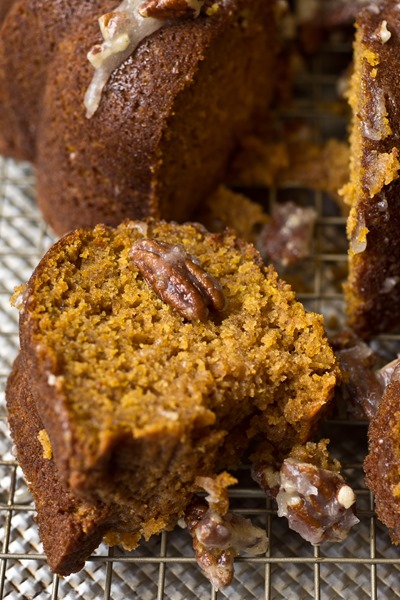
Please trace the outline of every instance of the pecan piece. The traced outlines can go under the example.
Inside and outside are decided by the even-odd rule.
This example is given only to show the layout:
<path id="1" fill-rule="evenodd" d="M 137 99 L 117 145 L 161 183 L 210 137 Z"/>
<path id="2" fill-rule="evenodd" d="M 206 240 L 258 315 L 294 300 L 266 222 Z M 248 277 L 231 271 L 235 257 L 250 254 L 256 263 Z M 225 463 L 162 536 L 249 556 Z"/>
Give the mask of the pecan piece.
<path id="1" fill-rule="evenodd" d="M 232 582 L 234 571 L 234 559 L 236 555 L 236 551 L 229 546 L 224 548 L 218 547 L 218 543 L 214 543 L 212 547 L 209 547 L 197 538 L 197 529 L 209 515 L 209 510 L 206 502 L 202 499 L 195 497 L 191 502 L 186 511 L 185 516 L 185 521 L 189 531 L 193 539 L 193 548 L 195 552 L 197 563 L 214 587 L 218 590 L 227 586 Z M 218 537 L 218 541 L 224 537 L 229 537 L 222 523 L 218 522 L 207 526 L 214 531 L 214 542 Z M 226 536 L 221 535 L 221 532 L 226 533 Z"/>
<path id="2" fill-rule="evenodd" d="M 346 538 L 351 528 L 359 522 L 353 511 L 353 506 L 356 499 L 353 490 L 345 482 L 342 476 L 338 473 L 292 459 L 285 459 L 281 469 L 281 483 L 280 490 L 277 496 L 278 510 L 278 516 L 287 516 L 290 528 L 296 531 L 306 540 L 313 544 L 319 544 L 325 541 L 340 541 Z"/>
<path id="3" fill-rule="evenodd" d="M 208 477 L 197 477 L 195 483 L 209 492 L 205 499 L 194 496 L 185 513 L 185 521 L 193 540 L 193 546 L 198 564 L 213 585 L 217 590 L 227 586 L 231 583 L 234 572 L 234 558 L 243 552 L 251 556 L 265 553 L 268 546 L 268 540 L 264 530 L 253 525 L 250 520 L 229 511 L 229 501 L 227 487 L 238 482 L 229 473 L 223 472 L 214 478 Z"/>
<path id="4" fill-rule="evenodd" d="M 335 542 L 345 539 L 352 527 L 359 522 L 353 511 L 355 500 L 354 492 L 339 473 L 289 458 L 284 461 L 280 471 L 280 487 L 276 497 L 278 508 L 278 516 L 285 516 L 288 520 L 289 527 L 298 533 L 307 541 L 313 544 L 319 544 L 325 541 Z"/>
<path id="5" fill-rule="evenodd" d="M 360 418 L 366 418 L 370 421 L 375 418 L 385 390 L 389 384 L 400 372 L 400 357 L 377 369 L 379 356 L 375 355 L 371 347 L 351 333 L 343 332 L 331 340 L 343 374 L 342 384 L 338 391 L 345 400 L 350 402 L 350 408 L 355 415 Z"/>
<path id="6" fill-rule="evenodd" d="M 154 239 L 142 239 L 133 244 L 131 255 L 133 262 L 148 283 L 162 300 L 171 306 L 183 317 L 189 320 L 195 320 L 206 321 L 210 308 L 221 312 L 225 306 L 225 298 L 220 283 L 203 269 L 197 259 L 186 252 L 182 245 L 174 245 Z"/>
<path id="7" fill-rule="evenodd" d="M 271 221 L 264 226 L 258 240 L 258 245 L 262 254 L 266 255 L 266 259 L 270 261 L 274 264 L 285 268 L 293 265 L 310 255 L 310 250 L 317 214 L 313 208 L 309 207 L 302 207 L 290 202 L 275 205 L 273 208 Z"/>
<path id="8" fill-rule="evenodd" d="M 197 17 L 205 0 L 145 0 L 139 7 L 138 12 L 143 17 L 149 17 L 159 19 L 173 19 L 187 17 Z"/>

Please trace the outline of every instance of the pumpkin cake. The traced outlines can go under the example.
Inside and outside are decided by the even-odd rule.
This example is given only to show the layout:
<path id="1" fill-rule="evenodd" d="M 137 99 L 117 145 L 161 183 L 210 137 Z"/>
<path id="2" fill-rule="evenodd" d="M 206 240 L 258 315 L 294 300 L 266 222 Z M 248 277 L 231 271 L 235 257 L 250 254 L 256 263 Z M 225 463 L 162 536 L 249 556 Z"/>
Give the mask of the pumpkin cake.
<path id="1" fill-rule="evenodd" d="M 0 154 L 32 162 L 36 169 L 38 202 L 45 218 L 56 233 L 60 235 L 74 228 L 102 223 L 117 225 L 125 218 L 159 217 L 184 221 L 205 196 L 212 192 L 225 175 L 229 158 L 243 135 L 252 130 L 267 111 L 274 90 L 277 6 L 274 0 L 166 0 L 160 3 L 143 0 L 92 0 L 8 0 L 0 15 L 0 118 Z"/>
<path id="2" fill-rule="evenodd" d="M 400 439 L 399 421 L 400 401 L 400 385 L 399 368 L 394 373 L 384 392 L 376 414 L 370 423 L 368 432 L 369 442 L 369 452 L 364 462 L 364 467 L 366 475 L 366 483 L 374 494 L 375 505 L 377 516 L 388 528 L 392 542 L 396 545 L 400 544 Z"/>
<path id="3" fill-rule="evenodd" d="M 400 245 L 397 240 L 400 223 L 399 200 L 400 196 L 398 123 L 400 118 L 400 15 L 399 2 L 389 1 L 376 2 L 363 9 L 358 15 L 356 37 L 354 47 L 354 71 L 351 82 L 350 101 L 353 113 L 351 135 L 350 181 L 343 189 L 344 198 L 351 208 L 348 224 L 349 250 L 349 276 L 345 291 L 348 308 L 349 324 L 358 335 L 365 338 L 393 329 L 400 324 Z"/>
<path id="4" fill-rule="evenodd" d="M 20 354 L 8 383 L 6 395 L 17 453 L 36 500 L 40 532 L 49 561 L 56 573 L 77 570 L 103 534 L 107 542 L 133 548 L 144 538 L 177 524 L 193 496 L 196 477 L 209 477 L 238 465 L 245 453 L 265 440 L 283 456 L 310 438 L 329 403 L 338 375 L 336 360 L 326 338 L 321 316 L 306 312 L 287 283 L 279 279 L 272 266 L 266 267 L 253 246 L 238 239 L 232 231 L 211 235 L 201 225 L 146 221 L 127 221 L 116 228 L 101 225 L 67 234 L 46 253 L 27 284 L 13 298 L 20 311 Z M 53 559 L 51 536 L 76 550 L 74 562 Z M 52 491 L 53 507 L 46 507 L 46 477 L 60 490 L 64 505 Z M 30 425 L 18 418 L 19 411 L 32 412 L 38 411 Z M 37 446 L 32 451 L 26 447 L 29 426 L 34 430 L 30 443 Z M 51 510 L 58 516 L 46 525 L 42 525 Z M 58 521 L 61 512 L 68 522 Z"/>

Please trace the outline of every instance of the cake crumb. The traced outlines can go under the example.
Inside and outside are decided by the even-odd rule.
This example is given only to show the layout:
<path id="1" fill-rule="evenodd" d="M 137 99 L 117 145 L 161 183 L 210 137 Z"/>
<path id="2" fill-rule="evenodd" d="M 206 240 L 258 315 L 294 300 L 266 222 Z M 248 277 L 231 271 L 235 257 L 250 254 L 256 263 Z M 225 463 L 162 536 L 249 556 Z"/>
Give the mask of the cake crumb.
<path id="1" fill-rule="evenodd" d="M 11 306 L 12 306 L 22 311 L 23 307 L 24 307 L 25 301 L 24 293 L 26 289 L 27 285 L 26 283 L 15 287 L 15 289 L 13 294 L 11 298 Z"/>
<path id="2" fill-rule="evenodd" d="M 47 460 L 51 460 L 52 458 L 52 449 L 49 437 L 46 430 L 44 429 L 43 429 L 38 432 L 37 438 L 42 446 L 43 450 L 43 458 Z"/>

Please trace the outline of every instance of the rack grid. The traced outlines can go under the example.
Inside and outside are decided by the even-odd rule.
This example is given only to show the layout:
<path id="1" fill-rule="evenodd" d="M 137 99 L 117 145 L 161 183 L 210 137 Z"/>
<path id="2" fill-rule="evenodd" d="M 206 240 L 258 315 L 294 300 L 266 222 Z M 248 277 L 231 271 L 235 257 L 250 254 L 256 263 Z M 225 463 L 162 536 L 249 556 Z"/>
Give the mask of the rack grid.
<path id="1" fill-rule="evenodd" d="M 0 157 L 0 598 L 5 600 L 34 599 L 82 599 L 199 600 L 217 599 L 244 600 L 313 599 L 318 600 L 366 598 L 377 600 L 400 598 L 400 550 L 391 544 L 387 531 L 376 519 L 372 497 L 364 484 L 362 464 L 367 450 L 367 425 L 340 415 L 324 424 L 320 435 L 330 437 L 332 451 L 342 462 L 345 476 L 356 492 L 359 523 L 344 542 L 313 547 L 287 528 L 287 522 L 277 517 L 275 507 L 252 481 L 245 466 L 237 475 L 239 483 L 230 493 L 232 509 L 266 528 L 270 541 L 267 555 L 254 558 L 237 558 L 234 581 L 227 589 L 216 592 L 201 573 L 196 563 L 189 534 L 179 529 L 157 536 L 131 552 L 102 545 L 87 562 L 83 570 L 66 578 L 55 577 L 47 566 L 34 520 L 34 507 L 21 471 L 15 460 L 7 424 L 4 396 L 6 381 L 18 349 L 18 314 L 8 303 L 15 286 L 27 280 L 41 257 L 55 239 L 43 221 L 35 203 L 35 178 L 30 166 Z M 345 219 L 336 205 L 321 192 L 300 189 L 293 183 L 282 188 L 265 190 L 265 198 L 269 205 L 285 197 L 314 206 L 318 214 L 311 255 L 305 267 L 311 275 L 309 287 L 297 295 L 309 309 L 323 313 L 327 323 L 343 321 L 344 303 L 341 286 L 346 273 L 346 252 Z M 315 131 L 319 140 L 346 135 L 346 115 L 331 112 L 328 105 L 336 86 L 338 74 L 348 60 L 349 44 L 337 44 L 325 47 L 312 60 L 297 82 L 295 105 L 281 111 L 280 117 L 288 122 L 304 119 Z M 390 358 L 400 350 L 400 335 L 385 335 L 374 340 L 375 347 Z"/>

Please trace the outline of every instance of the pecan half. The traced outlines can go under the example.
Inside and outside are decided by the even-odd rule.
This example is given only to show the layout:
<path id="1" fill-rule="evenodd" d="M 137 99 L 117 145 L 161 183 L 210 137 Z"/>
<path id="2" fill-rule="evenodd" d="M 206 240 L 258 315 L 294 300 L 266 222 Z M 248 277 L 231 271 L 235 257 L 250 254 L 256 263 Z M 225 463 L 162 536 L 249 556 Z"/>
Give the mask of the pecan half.
<path id="1" fill-rule="evenodd" d="M 204 322 L 208 317 L 210 308 L 221 312 L 225 306 L 225 298 L 220 283 L 203 269 L 197 259 L 186 252 L 182 245 L 173 245 L 153 239 L 142 239 L 133 244 L 131 255 L 133 262 L 145 279 L 161 299 L 177 311 L 180 315 L 189 320 L 199 320 Z"/>
<path id="2" fill-rule="evenodd" d="M 205 0 L 145 0 L 139 7 L 138 12 L 143 17 L 149 17 L 159 19 L 173 19 L 187 17 L 197 17 Z"/>

